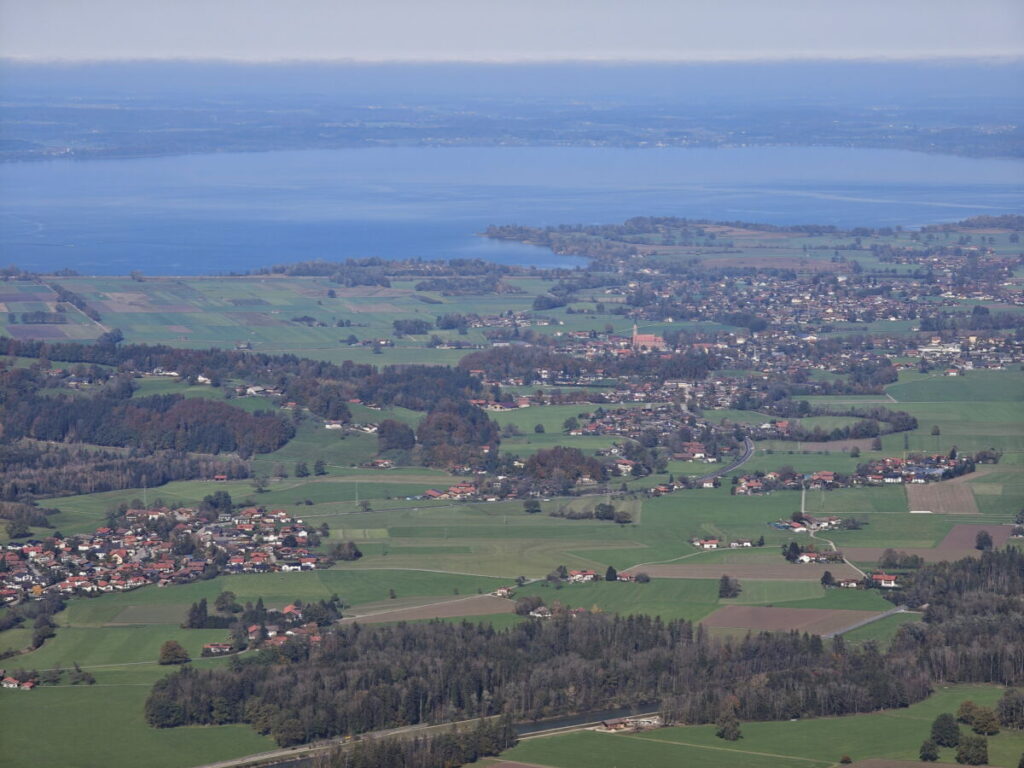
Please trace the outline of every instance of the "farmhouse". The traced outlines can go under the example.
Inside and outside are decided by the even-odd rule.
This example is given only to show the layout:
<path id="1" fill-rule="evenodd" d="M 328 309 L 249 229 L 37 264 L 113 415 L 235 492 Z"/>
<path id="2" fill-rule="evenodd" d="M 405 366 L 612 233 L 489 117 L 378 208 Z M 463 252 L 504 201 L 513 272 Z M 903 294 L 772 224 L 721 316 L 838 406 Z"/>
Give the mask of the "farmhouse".
<path id="1" fill-rule="evenodd" d="M 204 656 L 216 656 L 231 653 L 233 647 L 231 643 L 208 643 L 203 645 L 202 654 Z"/>

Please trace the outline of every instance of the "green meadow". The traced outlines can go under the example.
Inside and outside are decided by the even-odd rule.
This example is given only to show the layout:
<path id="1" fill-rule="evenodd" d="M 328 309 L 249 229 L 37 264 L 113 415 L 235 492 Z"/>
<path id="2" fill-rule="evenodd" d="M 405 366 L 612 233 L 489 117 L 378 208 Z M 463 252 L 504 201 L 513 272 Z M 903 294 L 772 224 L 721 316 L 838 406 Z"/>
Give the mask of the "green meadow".
<path id="1" fill-rule="evenodd" d="M 606 569 L 669 562 L 722 566 L 709 579 L 656 579 L 649 584 L 601 583 L 555 587 L 538 582 L 520 590 L 569 607 L 697 620 L 728 604 L 885 611 L 890 605 L 874 592 L 822 589 L 817 583 L 743 579 L 741 596 L 727 601 L 717 598 L 717 575 L 734 565 L 781 564 L 780 546 L 798 538 L 768 525 L 800 509 L 800 493 L 786 490 L 755 497 L 733 497 L 728 475 L 719 489 L 683 491 L 652 498 L 636 492 L 675 476 L 703 474 L 709 465 L 671 461 L 667 473 L 629 482 L 630 492 L 613 500 L 633 518 L 631 525 L 550 516 L 563 504 L 589 505 L 605 497 L 544 500 L 540 514 L 526 514 L 522 502 L 431 502 L 413 499 L 429 487 L 444 488 L 458 478 L 419 466 L 372 471 L 358 466 L 377 454 L 375 435 L 340 435 L 300 416 L 294 440 L 252 462 L 256 473 L 271 476 L 280 464 L 290 476 L 271 479 L 266 493 L 257 493 L 251 481 L 180 481 L 159 487 L 43 500 L 60 511 L 51 522 L 65 534 L 92 531 L 117 504 L 134 502 L 192 505 L 221 489 L 237 501 L 284 509 L 314 526 L 329 525 L 325 547 L 339 540 L 355 540 L 365 557 L 312 573 L 223 576 L 207 582 L 75 600 L 58 617 L 59 633 L 39 650 L 16 658 L 16 665 L 41 669 L 78 662 L 96 674 L 97 686 L 0 692 L 0 731 L 7 765 L 114 766 L 130 754 L 134 764 L 175 768 L 268 749 L 270 741 L 242 727 L 152 730 L 141 721 L 142 706 L 150 685 L 167 671 L 153 663 L 163 640 L 177 639 L 196 655 L 204 642 L 222 639 L 225 632 L 182 630 L 179 625 L 190 603 L 229 588 L 243 601 L 262 597 L 271 606 L 338 595 L 351 606 L 388 602 L 391 589 L 400 603 L 487 592 L 520 575 L 539 579 L 556 567 Z M 881 397 L 808 398 L 820 405 L 878 402 L 918 417 L 918 430 L 883 437 L 883 452 L 864 451 L 856 460 L 842 450 L 809 453 L 786 441 L 758 442 L 754 458 L 730 475 L 778 469 L 850 471 L 865 459 L 905 452 L 998 449 L 1002 459 L 968 481 L 981 515 L 910 515 L 904 487 L 858 488 L 806 494 L 807 512 L 858 517 L 864 528 L 826 534 L 841 547 L 935 547 L 956 523 L 1007 523 L 1024 504 L 1024 411 L 1020 371 L 977 371 L 960 378 L 905 373 L 888 391 L 897 402 Z M 328 283 L 312 279 L 257 278 L 230 285 L 215 279 L 159 279 L 137 284 L 127 279 L 67 279 L 73 290 L 91 291 L 132 339 L 195 346 L 245 339 L 263 351 L 294 351 L 329 359 L 356 359 L 338 338 L 388 336 L 392 319 L 440 315 L 446 305 L 424 304 L 408 286 L 397 285 L 393 295 L 328 299 Z M 664 730 L 638 736 L 583 733 L 526 741 L 508 757 L 555 768 L 681 765 L 746 766 L 833 765 L 844 752 L 858 757 L 914 757 L 929 720 L 970 692 L 977 702 L 995 700 L 995 688 L 942 690 L 926 702 L 897 712 L 794 723 L 745 723 L 743 741 L 726 745 L 703 727 Z M 568 444 L 592 454 L 617 438 L 564 435 L 563 423 L 593 406 L 541 406 L 493 415 L 496 421 L 522 433 L 503 439 L 502 449 L 526 456 L 542 448 Z M 461 352 L 426 349 L 423 339 L 406 339 L 380 356 L 358 349 L 372 363 L 455 361 Z M 192 397 L 225 398 L 226 387 L 193 386 L 163 378 L 144 378 L 135 396 L 176 392 Z M 847 642 L 886 644 L 914 614 L 898 614 L 848 633 Z M 693 537 L 760 538 L 765 547 L 700 553 L 689 542 Z M 415 425 L 423 414 L 401 409 L 377 410 L 353 405 L 355 423 L 392 418 Z M 1003 733 L 990 741 L 995 765 L 1016 765 L 1021 737 Z M 769 417 L 755 412 L 720 410 L 704 413 L 709 420 L 760 423 Z M 28 629 L 0 633 L 0 650 L 28 645 Z M 326 476 L 295 478 L 295 463 L 325 461 Z M 253 411 L 271 407 L 265 399 L 243 396 L 230 402 Z M 131 304 L 150 296 L 162 325 Z M 511 615 L 473 618 L 502 628 L 520 620 Z M 321 319 L 326 327 L 310 328 L 289 319 L 302 313 Z M 846 423 L 845 417 L 815 417 L 824 429 Z M 96 737 L 96 712 L 103 712 L 104 739 Z M 593 317 L 560 315 L 583 328 Z M 339 328 L 332 323 L 348 317 L 365 325 Z M 194 320 L 212 312 L 208 328 Z M 39 739 L 39 721 L 53 738 Z M 576 326 L 538 328 L 544 333 Z M 531 296 L 513 298 L 528 307 Z M 494 311 L 482 300 L 478 312 Z M 525 281 L 537 293 L 545 286 Z"/>
<path id="2" fill-rule="evenodd" d="M 704 579 L 656 579 L 647 584 L 623 582 L 599 582 L 566 585 L 558 589 L 543 582 L 529 585 L 517 591 L 517 595 L 538 595 L 549 606 L 556 605 L 626 615 L 655 615 L 665 620 L 684 619 L 698 621 L 724 605 L 764 605 L 797 608 L 887 611 L 893 606 L 874 591 L 826 590 L 815 582 L 801 582 L 741 580 L 742 592 L 736 599 L 718 598 L 718 578 Z M 723 566 L 723 571 L 727 573 L 729 567 Z"/>
<path id="3" fill-rule="evenodd" d="M 215 666 L 228 660 L 199 658 L 203 643 L 224 641 L 227 630 L 187 630 L 179 627 L 192 601 L 205 597 L 211 602 L 222 590 L 232 590 L 242 602 L 263 598 L 268 606 L 279 608 L 297 598 L 307 602 L 339 595 L 347 605 L 388 604 L 394 589 L 396 605 L 429 602 L 432 597 L 441 599 L 490 591 L 509 582 L 486 577 L 416 571 L 379 569 L 362 571 L 324 571 L 284 574 L 222 576 L 213 580 L 169 588 L 150 586 L 130 592 L 74 600 L 57 617 L 58 633 L 37 650 L 6 662 L 8 668 L 65 669 L 77 663 L 97 677 L 94 686 L 44 686 L 31 693 L 0 690 L 0 740 L 4 745 L 4 766 L 74 765 L 85 768 L 124 764 L 141 765 L 180 768 L 272 749 L 275 743 L 243 725 L 159 730 L 147 727 L 143 719 L 143 706 L 151 685 L 170 670 L 155 664 L 161 644 L 176 639 L 190 652 L 196 666 Z M 17 630 L 0 635 L 18 647 L 28 642 Z M 479 617 L 502 627 L 511 622 L 505 617 Z M 46 722 L 47 738 L 39 739 L 38 723 Z"/>
<path id="4" fill-rule="evenodd" d="M 931 722 L 939 713 L 954 712 L 961 702 L 968 699 L 991 707 L 1002 694 L 997 686 L 964 685 L 941 688 L 926 700 L 906 708 L 870 714 L 781 722 L 750 722 L 741 724 L 743 738 L 733 743 L 714 737 L 715 726 L 672 727 L 634 734 L 611 734 L 585 731 L 526 740 L 502 755 L 503 759 L 552 768 L 664 768 L 689 765 L 695 768 L 728 768 L 741 765 L 762 768 L 831 768 L 845 755 L 856 761 L 871 758 L 917 760 L 919 746 L 929 735 Z M 1014 768 L 1024 750 L 1024 732 L 1003 732 L 988 739 L 990 765 Z M 954 763 L 954 749 L 941 749 L 941 762 Z"/>

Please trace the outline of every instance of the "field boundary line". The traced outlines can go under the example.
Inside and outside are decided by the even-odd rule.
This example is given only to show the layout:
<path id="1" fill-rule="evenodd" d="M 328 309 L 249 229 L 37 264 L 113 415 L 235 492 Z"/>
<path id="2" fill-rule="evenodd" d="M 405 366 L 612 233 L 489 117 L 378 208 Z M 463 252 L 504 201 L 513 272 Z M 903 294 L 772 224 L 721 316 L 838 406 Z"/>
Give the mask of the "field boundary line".
<path id="1" fill-rule="evenodd" d="M 456 575 L 482 578 L 505 579 L 514 579 L 518 576 L 506 576 L 498 574 L 485 574 L 435 569 L 418 568 L 384 567 L 370 566 L 368 567 L 353 567 L 349 568 L 341 567 L 334 567 L 326 570 L 328 571 L 343 572 L 378 571 L 405 571 L 435 573 L 449 575 Z M 530 583 L 541 580 L 540 578 L 533 578 L 528 580 L 524 583 Z"/>
<path id="2" fill-rule="evenodd" d="M 827 766 L 831 766 L 834 762 L 826 759 L 805 758 L 788 755 L 747 750 L 741 750 L 715 746 L 696 744 L 695 743 L 652 738 L 640 736 L 632 736 L 631 738 L 638 740 L 680 746 L 686 746 L 717 751 L 722 751 L 731 753 L 746 754 L 812 763 Z"/>

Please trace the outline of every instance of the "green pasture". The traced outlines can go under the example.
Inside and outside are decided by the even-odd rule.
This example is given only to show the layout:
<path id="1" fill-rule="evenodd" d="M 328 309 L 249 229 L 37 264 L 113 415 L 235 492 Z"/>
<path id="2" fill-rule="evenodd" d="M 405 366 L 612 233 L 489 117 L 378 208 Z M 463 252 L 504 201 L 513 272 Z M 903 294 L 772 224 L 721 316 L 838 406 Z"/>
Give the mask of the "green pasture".
<path id="1" fill-rule="evenodd" d="M 708 421 L 715 424 L 719 424 L 725 421 L 736 423 L 752 424 L 756 425 L 772 421 L 773 417 L 756 411 L 729 409 L 714 409 L 712 410 L 706 410 L 702 412 L 703 417 Z"/>
<path id="2" fill-rule="evenodd" d="M 798 420 L 800 427 L 807 430 L 812 430 L 819 428 L 826 432 L 830 432 L 835 429 L 839 429 L 852 426 L 862 420 L 854 417 L 830 416 L 816 416 L 802 418 Z"/>
<path id="3" fill-rule="evenodd" d="M 41 766 L 74 766 L 78 768 L 103 768 L 144 765 L 148 768 L 183 768 L 264 751 L 275 748 L 273 740 L 244 725 L 163 729 L 150 728 L 144 721 L 144 705 L 151 685 L 166 672 L 166 668 L 153 667 L 147 680 L 136 676 L 137 682 L 100 682 L 93 686 L 43 687 L 29 693 L 5 690 L 0 692 L 0 740 L 3 744 L 3 763 L 10 768 L 37 768 Z M 117 675 L 97 676 L 97 680 L 116 679 Z"/>
<path id="4" fill-rule="evenodd" d="M 504 759 L 557 768 L 654 768 L 687 765 L 715 768 L 742 765 L 769 768 L 792 768 L 796 766 L 827 768 L 836 764 L 846 754 L 854 760 L 873 758 L 916 760 L 920 743 L 929 736 L 931 721 L 942 712 L 954 712 L 964 699 L 991 706 L 1002 696 L 997 686 L 963 685 L 940 689 L 924 701 L 903 709 L 835 718 L 822 718 L 783 722 L 759 722 L 741 723 L 743 738 L 733 743 L 716 738 L 714 725 L 666 728 L 635 734 L 608 734 L 586 731 L 527 740 L 502 755 Z M 1013 768 L 1024 750 L 1024 732 L 1004 732 L 989 738 L 990 765 Z M 941 761 L 953 763 L 953 749 L 942 749 Z"/>
<path id="5" fill-rule="evenodd" d="M 921 621 L 921 614 L 911 613 L 898 613 L 883 618 L 876 621 L 843 634 L 844 640 L 849 644 L 862 644 L 868 642 L 876 642 L 880 648 L 885 649 L 903 625 Z"/>
<path id="6" fill-rule="evenodd" d="M 548 606 L 558 605 L 624 615 L 643 614 L 660 616 L 663 620 L 684 619 L 698 621 L 724 605 L 775 605 L 790 608 L 807 608 L 886 611 L 893 606 L 874 592 L 832 589 L 827 591 L 815 582 L 800 582 L 741 580 L 742 592 L 738 598 L 722 599 L 718 597 L 718 578 L 702 579 L 654 579 L 646 584 L 626 582 L 598 582 L 565 585 L 559 588 L 542 581 L 517 590 L 517 596 L 539 595 Z M 723 565 L 722 572 L 728 574 L 728 567 Z"/>
<path id="7" fill-rule="evenodd" d="M 984 402 L 1024 402 L 1024 375 L 1019 369 L 1000 371 L 979 370 L 969 371 L 962 376 L 950 377 L 937 373 L 914 377 L 904 372 L 900 381 L 887 387 L 886 392 L 902 404 L 912 403 L 949 402 L 961 401 L 969 403 Z"/>

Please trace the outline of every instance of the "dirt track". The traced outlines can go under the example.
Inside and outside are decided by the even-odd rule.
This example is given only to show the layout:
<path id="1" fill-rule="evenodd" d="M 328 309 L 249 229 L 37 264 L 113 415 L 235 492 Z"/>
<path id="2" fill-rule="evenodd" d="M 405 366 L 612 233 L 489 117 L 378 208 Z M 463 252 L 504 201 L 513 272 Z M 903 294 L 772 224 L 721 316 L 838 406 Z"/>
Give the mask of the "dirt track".
<path id="1" fill-rule="evenodd" d="M 790 564 L 784 561 L 780 555 L 778 563 L 738 564 L 711 563 L 707 564 L 673 564 L 641 566 L 629 572 L 645 572 L 655 578 L 669 578 L 718 579 L 724 574 L 737 578 L 788 581 L 819 581 L 827 569 L 837 579 L 851 578 L 856 579 L 862 578 L 859 573 L 845 563 L 836 563 L 828 565 L 810 564 Z"/>
<path id="2" fill-rule="evenodd" d="M 514 601 L 489 595 L 474 595 L 467 597 L 457 597 L 425 605 L 389 608 L 382 608 L 346 617 L 340 623 L 344 624 L 357 622 L 362 624 L 420 620 L 436 618 L 453 618 L 465 616 L 492 615 L 513 613 L 515 605 Z"/>
<path id="3" fill-rule="evenodd" d="M 813 634 L 826 634 L 835 632 L 878 615 L 877 611 L 866 611 L 827 609 L 817 609 L 730 605 L 721 608 L 702 620 L 701 624 L 707 627 L 739 628 L 752 630 L 779 631 L 796 630 Z"/>

